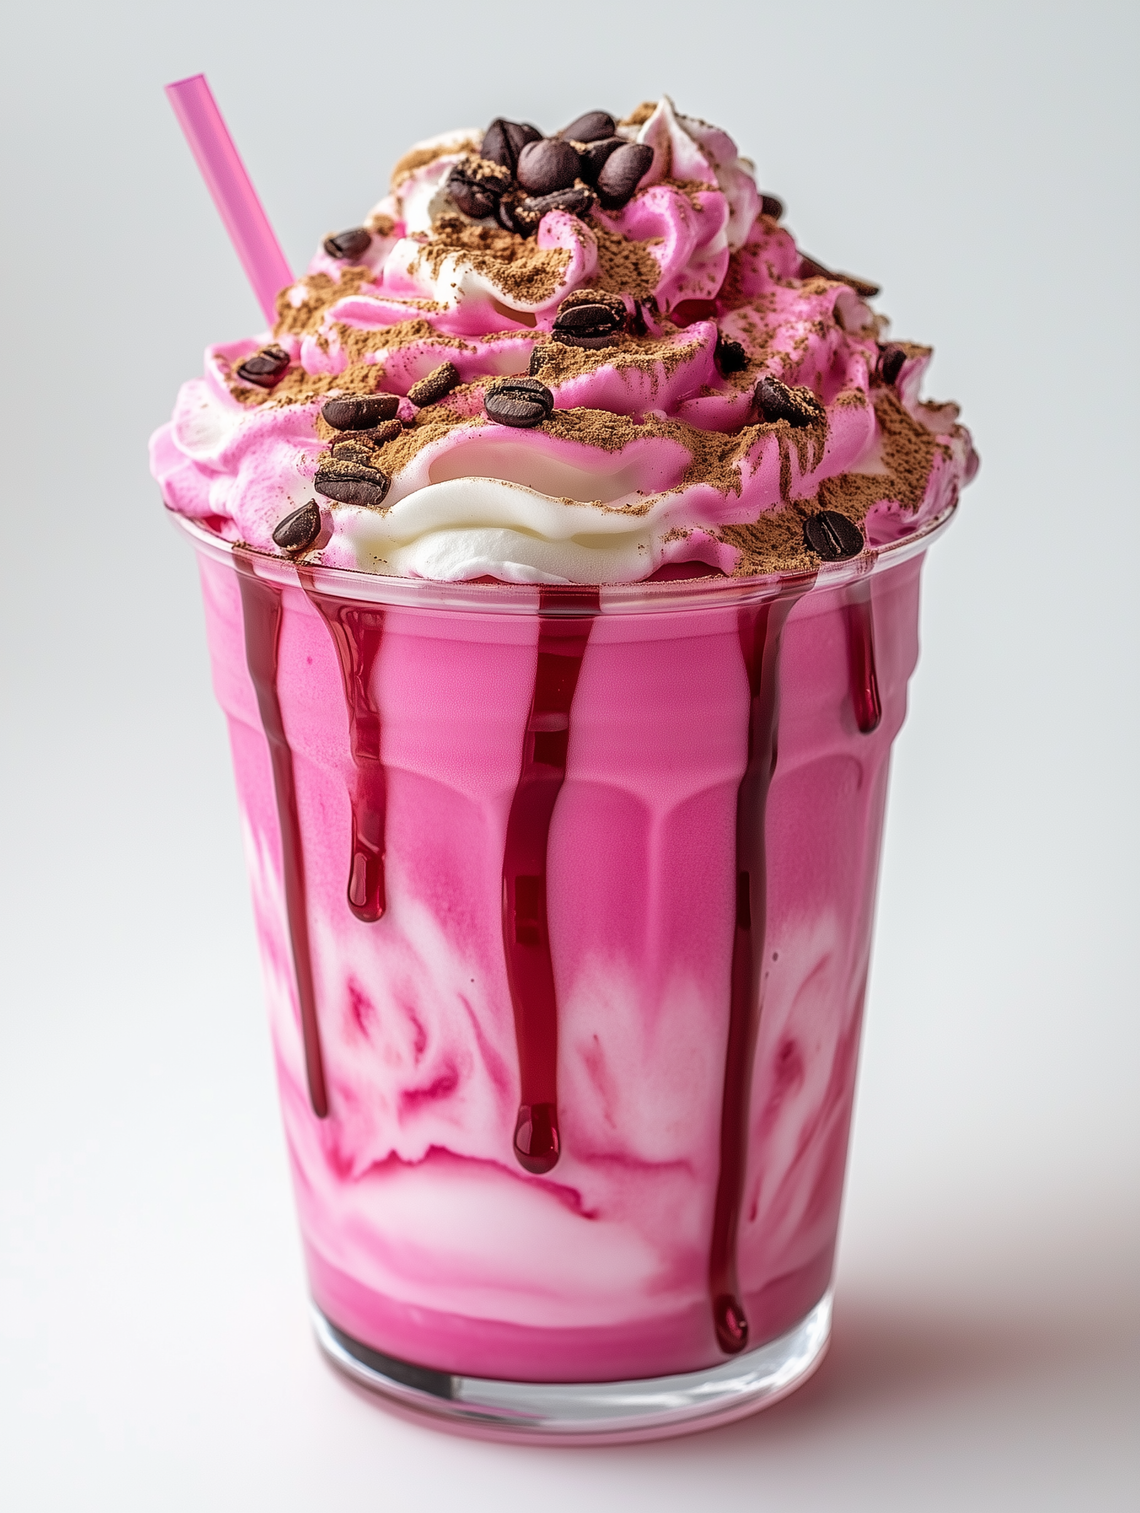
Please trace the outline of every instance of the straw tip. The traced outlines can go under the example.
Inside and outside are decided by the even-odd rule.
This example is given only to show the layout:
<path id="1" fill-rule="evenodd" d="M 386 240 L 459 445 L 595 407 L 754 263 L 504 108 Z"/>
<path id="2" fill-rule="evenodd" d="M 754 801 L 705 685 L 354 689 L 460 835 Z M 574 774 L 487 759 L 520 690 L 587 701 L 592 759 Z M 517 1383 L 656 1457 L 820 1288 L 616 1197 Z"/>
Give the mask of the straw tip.
<path id="1" fill-rule="evenodd" d="M 166 84 L 163 91 L 169 95 L 177 92 L 188 86 L 192 86 L 206 83 L 205 73 L 198 73 Z"/>

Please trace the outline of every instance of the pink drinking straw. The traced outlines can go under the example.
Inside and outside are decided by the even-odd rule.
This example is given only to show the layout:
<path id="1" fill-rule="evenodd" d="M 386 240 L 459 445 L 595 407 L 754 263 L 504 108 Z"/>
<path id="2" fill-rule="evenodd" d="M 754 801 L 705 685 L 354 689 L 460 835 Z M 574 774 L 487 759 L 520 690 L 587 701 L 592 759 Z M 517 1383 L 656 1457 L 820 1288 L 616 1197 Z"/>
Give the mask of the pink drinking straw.
<path id="1" fill-rule="evenodd" d="M 293 276 L 204 76 L 200 74 L 166 85 L 165 90 L 267 321 L 272 326 L 276 319 L 276 297 L 280 290 L 293 282 Z"/>

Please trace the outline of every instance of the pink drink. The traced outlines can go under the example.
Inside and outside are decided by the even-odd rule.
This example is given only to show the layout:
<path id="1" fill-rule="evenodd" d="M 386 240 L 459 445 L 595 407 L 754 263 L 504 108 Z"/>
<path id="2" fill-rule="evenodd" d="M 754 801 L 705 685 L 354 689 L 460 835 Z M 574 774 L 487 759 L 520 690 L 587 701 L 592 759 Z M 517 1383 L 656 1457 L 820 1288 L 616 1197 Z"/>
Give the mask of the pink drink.
<path id="1" fill-rule="evenodd" d="M 832 1269 L 868 961 L 888 764 L 916 657 L 919 565 L 978 463 L 956 407 L 921 397 L 930 348 L 889 340 L 872 282 L 828 269 L 799 248 L 729 136 L 661 98 L 621 118 L 590 110 L 555 134 L 504 118 L 417 144 L 363 224 L 325 237 L 307 272 L 278 293 L 271 331 L 211 348 L 151 446 L 154 476 L 200 553 L 216 687 L 230 724 L 289 1146 L 319 1342 L 338 1367 L 397 1406 L 474 1433 L 559 1443 L 650 1438 L 737 1417 L 786 1393 L 813 1370 L 828 1342 Z"/>
<path id="2" fill-rule="evenodd" d="M 718 579 L 609 592 L 402 584 L 314 569 L 237 556 L 199 536 L 215 685 L 230 725 L 286 1126 L 313 1298 L 335 1329 L 373 1351 L 443 1373 L 531 1382 L 597 1382 L 696 1372 L 786 1333 L 822 1299 L 830 1285 L 866 978 L 890 746 L 905 714 L 907 681 L 916 661 L 920 541 L 882 553 L 873 573 L 742 586 Z M 266 702 L 277 701 L 291 759 L 293 803 L 271 771 Z M 382 866 L 383 913 L 369 904 L 365 831 Z M 305 894 L 290 929 L 281 836 Z M 261 646 L 261 709 L 247 663 L 249 638 Z M 535 774 L 554 791 L 534 799 Z"/>

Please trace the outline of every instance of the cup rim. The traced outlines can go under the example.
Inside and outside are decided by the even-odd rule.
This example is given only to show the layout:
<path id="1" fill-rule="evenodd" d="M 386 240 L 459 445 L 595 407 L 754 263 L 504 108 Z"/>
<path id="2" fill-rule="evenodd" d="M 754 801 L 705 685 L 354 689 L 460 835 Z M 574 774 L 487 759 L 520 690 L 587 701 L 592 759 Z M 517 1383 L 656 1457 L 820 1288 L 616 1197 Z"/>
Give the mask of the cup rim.
<path id="1" fill-rule="evenodd" d="M 854 558 L 822 564 L 814 570 L 736 577 L 718 574 L 665 581 L 602 585 L 597 588 L 601 613 L 654 613 L 726 608 L 726 602 L 745 604 L 834 589 L 893 568 L 924 552 L 946 529 L 959 506 L 956 498 L 942 511 L 899 540 L 867 547 Z M 320 593 L 347 600 L 404 607 L 500 614 L 535 614 L 541 589 L 544 612 L 557 613 L 558 598 L 566 598 L 568 612 L 580 611 L 581 595 L 593 585 L 542 585 L 530 583 L 479 583 L 390 576 L 354 569 L 304 564 L 306 584 Z M 298 562 L 239 543 L 226 541 L 195 520 L 167 510 L 173 524 L 187 536 L 200 554 L 235 568 L 238 553 L 257 577 L 293 589 L 302 586 Z"/>

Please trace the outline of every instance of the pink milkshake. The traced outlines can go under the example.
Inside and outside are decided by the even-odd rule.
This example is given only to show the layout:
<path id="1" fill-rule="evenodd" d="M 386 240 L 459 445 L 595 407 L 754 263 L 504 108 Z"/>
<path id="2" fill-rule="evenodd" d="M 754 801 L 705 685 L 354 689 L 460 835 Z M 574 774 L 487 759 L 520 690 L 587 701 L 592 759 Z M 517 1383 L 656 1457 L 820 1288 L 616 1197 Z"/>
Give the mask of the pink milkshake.
<path id="1" fill-rule="evenodd" d="M 802 255 L 726 134 L 677 112 L 666 98 L 619 121 L 594 111 L 553 136 L 504 119 L 413 148 L 363 226 L 329 236 L 306 276 L 281 292 L 274 331 L 213 350 L 152 445 L 154 473 L 199 550 L 215 684 L 229 722 L 287 1135 L 319 1339 L 339 1366 L 405 1410 L 496 1437 L 584 1442 L 653 1437 L 736 1417 L 780 1396 L 808 1374 L 826 1346 L 832 1269 L 869 954 L 889 756 L 916 661 L 920 561 L 977 464 L 955 408 L 919 400 L 929 349 L 887 342 L 871 286 Z"/>

